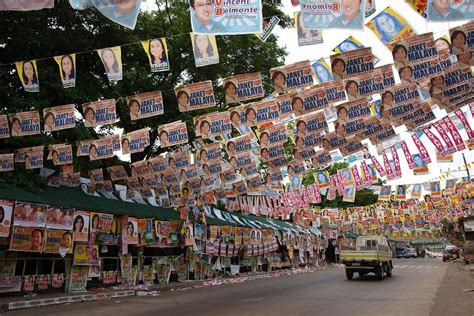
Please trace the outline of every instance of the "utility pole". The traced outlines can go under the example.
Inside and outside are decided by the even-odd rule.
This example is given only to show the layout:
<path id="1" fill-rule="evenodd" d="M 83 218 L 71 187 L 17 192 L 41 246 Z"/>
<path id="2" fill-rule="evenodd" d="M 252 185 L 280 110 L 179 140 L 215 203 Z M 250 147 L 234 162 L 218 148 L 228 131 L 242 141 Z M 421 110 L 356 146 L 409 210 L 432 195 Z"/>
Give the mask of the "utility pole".
<path id="1" fill-rule="evenodd" d="M 467 174 L 469 180 L 470 182 L 470 174 L 469 169 L 467 165 L 466 158 L 465 160 L 465 155 L 463 152 L 462 155 L 463 159 Z"/>

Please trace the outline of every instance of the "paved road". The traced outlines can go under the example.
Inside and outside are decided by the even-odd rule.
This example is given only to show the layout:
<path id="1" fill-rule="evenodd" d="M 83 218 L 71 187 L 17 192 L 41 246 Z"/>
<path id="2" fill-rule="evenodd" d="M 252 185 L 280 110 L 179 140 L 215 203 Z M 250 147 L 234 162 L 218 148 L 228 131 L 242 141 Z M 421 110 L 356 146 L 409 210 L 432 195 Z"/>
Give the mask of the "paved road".
<path id="1" fill-rule="evenodd" d="M 444 263 L 439 259 L 396 259 L 393 277 L 380 281 L 369 275 L 363 278 L 356 278 L 352 281 L 347 281 L 343 267 L 337 267 L 328 270 L 269 279 L 256 280 L 238 284 L 231 284 L 208 288 L 193 289 L 185 291 L 171 292 L 164 292 L 161 297 L 132 297 L 112 300 L 43 307 L 33 310 L 25 310 L 8 313 L 16 316 L 37 314 L 46 315 L 132 315 L 299 315 L 429 315 L 434 303 L 434 299 L 448 267 L 451 263 Z"/>

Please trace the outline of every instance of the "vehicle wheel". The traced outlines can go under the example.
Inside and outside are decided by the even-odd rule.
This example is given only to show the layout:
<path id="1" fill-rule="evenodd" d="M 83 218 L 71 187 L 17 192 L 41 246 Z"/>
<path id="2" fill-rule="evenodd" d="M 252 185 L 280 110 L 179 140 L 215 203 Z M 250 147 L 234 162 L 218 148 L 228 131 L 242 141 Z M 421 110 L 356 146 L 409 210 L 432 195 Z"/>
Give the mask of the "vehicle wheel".
<path id="1" fill-rule="evenodd" d="M 353 279 L 354 271 L 350 269 L 346 269 L 346 276 L 348 280 L 352 280 Z"/>
<path id="2" fill-rule="evenodd" d="M 389 263 L 387 266 L 386 264 L 386 275 L 387 277 L 391 277 L 392 275 L 392 269 Z"/>
<path id="3" fill-rule="evenodd" d="M 377 279 L 382 280 L 383 280 L 384 277 L 383 272 L 384 274 L 383 267 L 381 266 L 377 266 L 374 270 L 375 276 L 376 274 Z"/>

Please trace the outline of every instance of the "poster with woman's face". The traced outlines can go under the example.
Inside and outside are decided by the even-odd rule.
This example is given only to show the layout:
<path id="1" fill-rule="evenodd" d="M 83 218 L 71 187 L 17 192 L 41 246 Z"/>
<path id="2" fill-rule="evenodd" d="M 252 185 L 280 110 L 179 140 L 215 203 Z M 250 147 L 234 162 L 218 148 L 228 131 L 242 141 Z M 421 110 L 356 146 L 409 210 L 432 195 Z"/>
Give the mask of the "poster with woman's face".
<path id="1" fill-rule="evenodd" d="M 83 110 L 83 115 L 84 123 L 85 127 L 96 127 L 102 125 L 111 124 L 117 121 L 116 107 L 114 99 L 106 99 L 108 100 L 103 100 L 92 102 L 82 104 Z"/>
<path id="2" fill-rule="evenodd" d="M 196 67 L 201 67 L 220 63 L 219 62 L 219 57 L 217 45 L 215 35 L 210 35 L 190 33 L 194 55 L 194 58 Z"/>
<path id="3" fill-rule="evenodd" d="M 63 85 L 63 88 L 67 88 L 74 87 L 76 82 L 76 54 L 67 54 L 69 55 L 55 56 L 54 58 L 57 63 L 59 67 L 59 72 L 61 81 Z"/>
<path id="4" fill-rule="evenodd" d="M 30 92 L 39 92 L 39 80 L 36 60 L 28 60 L 30 61 L 17 62 L 16 65 L 17 73 L 25 91 Z"/>
<path id="5" fill-rule="evenodd" d="M 306 46 L 310 45 L 319 44 L 323 42 L 322 31 L 320 30 L 311 29 L 307 28 L 304 22 L 303 17 L 300 12 L 295 12 L 294 15 L 295 27 L 297 31 L 298 45 L 301 46 Z"/>
<path id="6" fill-rule="evenodd" d="M 96 50 L 104 66 L 107 77 L 110 82 L 114 82 L 122 80 L 122 70 L 121 49 L 120 45 L 115 47 L 107 48 Z"/>
<path id="7" fill-rule="evenodd" d="M 74 241 L 87 242 L 89 238 L 89 212 L 85 211 L 76 210 L 75 212 L 74 210 L 73 231 L 73 237 Z"/>
<path id="8" fill-rule="evenodd" d="M 99 231 L 100 232 L 110 232 L 112 227 L 113 215 L 109 214 L 101 213 L 93 213 L 91 212 L 89 216 L 90 216 L 90 231 L 91 233 Z"/>
<path id="9" fill-rule="evenodd" d="M 8 122 L 8 116 L 6 115 L 0 115 L 0 139 L 3 138 L 9 138 L 10 136 L 10 132 Z"/>
<path id="10" fill-rule="evenodd" d="M 264 95 L 263 84 L 260 71 L 259 72 L 251 73 L 238 75 L 230 77 L 224 79 L 223 83 L 225 98 L 227 104 L 233 104 L 254 99 L 263 97 Z"/>
<path id="11" fill-rule="evenodd" d="M 132 121 L 155 116 L 160 115 L 164 113 L 163 97 L 161 91 L 153 91 L 155 92 L 150 92 L 133 95 L 126 98 L 130 115 L 130 118 Z"/>
<path id="12" fill-rule="evenodd" d="M 9 236 L 11 223 L 13 207 L 14 205 L 14 201 L 6 200 L 0 200 L 0 237 L 7 237 Z"/>
<path id="13" fill-rule="evenodd" d="M 149 60 L 151 72 L 161 72 L 170 70 L 170 65 L 168 57 L 168 51 L 166 38 L 156 38 L 146 41 L 142 41 L 142 45 Z"/>
<path id="14" fill-rule="evenodd" d="M 126 240 L 127 244 L 138 244 L 138 227 L 137 218 L 133 217 L 124 217 L 127 218 L 127 221 L 123 223 L 125 226 L 126 230 L 125 235 L 126 233 Z"/>
<path id="15" fill-rule="evenodd" d="M 48 207 L 46 214 L 46 228 L 56 229 L 71 230 L 73 227 L 73 210 L 64 208 L 54 207 Z"/>
<path id="16" fill-rule="evenodd" d="M 10 127 L 12 137 L 33 135 L 41 133 L 39 111 L 27 111 L 29 112 L 24 112 L 9 114 L 10 124 L 11 122 L 11 129 Z"/>

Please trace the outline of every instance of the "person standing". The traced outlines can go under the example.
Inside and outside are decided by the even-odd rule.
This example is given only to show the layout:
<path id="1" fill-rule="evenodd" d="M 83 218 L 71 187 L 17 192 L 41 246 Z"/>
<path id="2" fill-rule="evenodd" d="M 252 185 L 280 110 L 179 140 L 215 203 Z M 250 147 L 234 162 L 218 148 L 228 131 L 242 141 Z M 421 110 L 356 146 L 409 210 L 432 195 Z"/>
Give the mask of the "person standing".
<path id="1" fill-rule="evenodd" d="M 335 242 L 334 249 L 335 259 L 335 263 L 339 263 L 340 252 L 339 245 L 338 246 L 337 242 Z"/>

